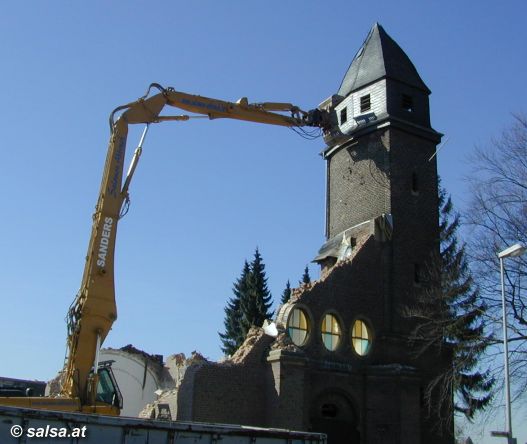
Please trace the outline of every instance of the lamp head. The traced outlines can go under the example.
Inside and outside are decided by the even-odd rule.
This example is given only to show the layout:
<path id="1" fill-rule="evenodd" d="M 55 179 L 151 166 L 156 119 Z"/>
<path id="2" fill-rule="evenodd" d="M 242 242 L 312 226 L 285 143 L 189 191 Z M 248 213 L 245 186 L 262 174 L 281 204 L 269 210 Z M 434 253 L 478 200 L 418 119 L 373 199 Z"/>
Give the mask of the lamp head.
<path id="1" fill-rule="evenodd" d="M 520 243 L 518 243 L 498 253 L 498 257 L 501 259 L 507 257 L 516 257 L 524 254 L 527 250 L 527 248 Z"/>

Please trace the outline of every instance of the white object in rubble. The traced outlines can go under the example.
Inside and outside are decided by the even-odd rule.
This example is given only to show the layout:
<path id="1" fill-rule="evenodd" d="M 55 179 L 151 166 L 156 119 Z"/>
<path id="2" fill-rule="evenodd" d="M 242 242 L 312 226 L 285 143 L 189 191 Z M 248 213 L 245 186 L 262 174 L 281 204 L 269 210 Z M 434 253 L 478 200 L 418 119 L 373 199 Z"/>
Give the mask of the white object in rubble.
<path id="1" fill-rule="evenodd" d="M 264 331 L 265 334 L 272 337 L 277 337 L 278 333 L 278 331 L 275 323 L 267 320 L 265 320 L 262 327 Z"/>

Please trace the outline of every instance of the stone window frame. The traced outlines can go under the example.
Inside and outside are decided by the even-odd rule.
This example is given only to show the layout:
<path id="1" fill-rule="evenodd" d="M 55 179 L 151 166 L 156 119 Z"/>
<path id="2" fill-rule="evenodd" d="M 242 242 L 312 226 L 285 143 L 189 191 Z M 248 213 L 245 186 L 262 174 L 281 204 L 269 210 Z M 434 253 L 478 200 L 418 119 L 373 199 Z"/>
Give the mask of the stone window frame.
<path id="1" fill-rule="evenodd" d="M 334 309 L 329 309 L 324 311 L 320 319 L 318 329 L 318 334 L 324 350 L 329 353 L 334 353 L 342 349 L 343 345 L 345 341 L 345 324 L 342 318 L 338 312 Z M 339 339 L 336 347 L 332 350 L 326 347 L 323 338 L 322 326 L 326 315 L 330 315 L 334 317 L 339 325 L 340 331 Z"/>
<path id="2" fill-rule="evenodd" d="M 308 307 L 303 304 L 299 303 L 295 303 L 291 305 L 291 306 L 287 314 L 286 329 L 288 337 L 293 341 L 292 337 L 289 333 L 289 323 L 295 309 L 299 309 L 302 310 L 306 318 L 307 326 L 307 331 L 305 339 L 302 345 L 298 345 L 293 342 L 295 346 L 303 348 L 307 346 L 311 341 L 313 334 L 313 329 L 314 323 L 312 314 Z"/>
<path id="3" fill-rule="evenodd" d="M 359 314 L 353 318 L 350 327 L 349 331 L 350 347 L 354 355 L 360 359 L 367 359 L 371 356 L 375 341 L 375 331 L 372 323 L 370 319 L 366 316 Z M 353 342 L 353 327 L 357 321 L 362 321 L 366 327 L 369 335 L 369 347 L 367 353 L 363 355 L 359 354 L 355 349 Z"/>

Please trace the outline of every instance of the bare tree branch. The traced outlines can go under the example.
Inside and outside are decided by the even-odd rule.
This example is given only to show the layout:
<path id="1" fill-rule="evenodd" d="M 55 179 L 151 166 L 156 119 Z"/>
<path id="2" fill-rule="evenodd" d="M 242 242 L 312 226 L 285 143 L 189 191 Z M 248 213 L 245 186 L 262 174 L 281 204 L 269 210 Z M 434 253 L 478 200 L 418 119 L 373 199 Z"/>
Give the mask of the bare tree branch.
<path id="1" fill-rule="evenodd" d="M 476 148 L 471 160 L 473 165 L 472 175 L 468 179 L 471 189 L 472 201 L 464 222 L 473 229 L 468 251 L 475 279 L 479 286 L 482 299 L 487 303 L 486 321 L 489 325 L 489 331 L 501 332 L 501 304 L 500 268 L 497 253 L 514 244 L 520 242 L 527 246 L 527 118 L 523 115 L 514 115 L 513 123 L 497 138 L 493 138 L 488 145 Z M 527 393 L 527 301 L 525 293 L 526 285 L 527 261 L 525 257 L 505 258 L 505 272 L 506 300 L 510 330 L 509 343 L 511 381 L 513 384 L 515 399 Z M 497 377 L 501 377 L 501 360 L 493 359 L 503 352 L 500 348 L 492 347 L 487 361 L 493 365 L 492 372 Z M 500 332 L 495 342 L 501 343 Z"/>

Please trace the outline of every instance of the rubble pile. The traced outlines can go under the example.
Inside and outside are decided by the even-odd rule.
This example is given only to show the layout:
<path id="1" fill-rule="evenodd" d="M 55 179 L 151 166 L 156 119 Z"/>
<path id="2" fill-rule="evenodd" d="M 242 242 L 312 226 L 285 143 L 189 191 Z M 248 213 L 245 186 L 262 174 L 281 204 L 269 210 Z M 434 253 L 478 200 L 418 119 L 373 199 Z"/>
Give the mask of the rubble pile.
<path id="1" fill-rule="evenodd" d="M 225 363 L 240 364 L 244 363 L 255 350 L 255 345 L 261 342 L 265 335 L 263 329 L 258 327 L 252 326 L 248 333 L 245 340 L 235 353 L 230 358 L 225 361 Z"/>
<path id="2" fill-rule="evenodd" d="M 178 389 L 172 389 L 168 390 L 164 390 L 159 396 L 157 400 L 152 403 L 147 404 L 143 409 L 138 415 L 139 418 L 150 419 L 156 419 L 159 415 L 159 405 L 162 404 L 173 406 L 177 403 L 177 397 Z M 175 416 L 177 409 L 171 406 L 171 414 Z"/>
<path id="3" fill-rule="evenodd" d="M 279 327 L 278 329 L 279 333 L 271 345 L 271 350 L 282 350 L 290 352 L 298 353 L 302 353 L 302 351 L 299 347 L 294 344 L 290 337 L 285 329 Z"/>
<path id="4" fill-rule="evenodd" d="M 173 354 L 168 357 L 164 367 L 165 372 L 164 376 L 166 390 L 176 389 L 180 386 L 186 371 L 191 366 L 195 366 L 210 362 L 203 355 L 196 351 L 192 351 L 190 358 L 186 358 L 184 353 Z"/>
<path id="5" fill-rule="evenodd" d="M 150 354 L 133 346 L 132 344 L 129 344 L 125 346 L 120 348 L 119 350 L 132 354 L 139 355 L 143 357 L 148 361 L 152 362 L 154 364 L 163 364 L 163 356 L 161 355 L 154 354 Z M 107 349 L 112 350 L 112 347 Z"/>
<path id="6" fill-rule="evenodd" d="M 184 379 L 186 373 L 189 368 L 196 369 L 204 365 L 213 363 L 206 358 L 199 352 L 193 351 L 187 359 L 184 353 L 173 354 L 168 357 L 164 369 L 164 387 L 156 392 L 158 399 L 151 403 L 147 404 L 137 417 L 149 419 L 154 419 L 159 417 L 160 406 L 169 406 L 171 415 L 174 419 L 177 412 L 177 398 L 179 389 Z"/>

